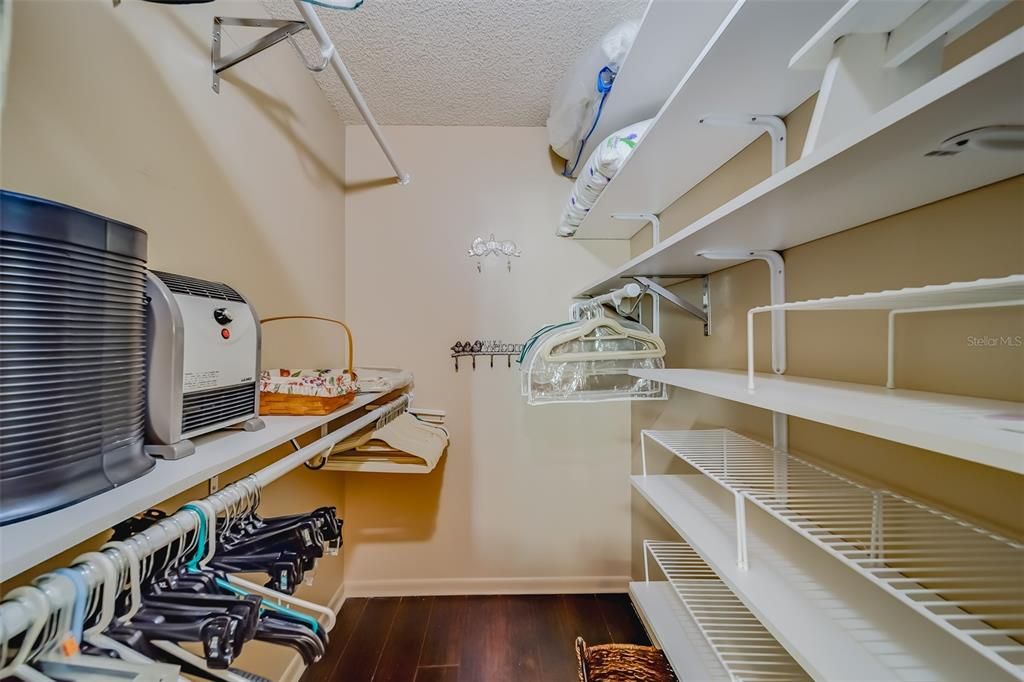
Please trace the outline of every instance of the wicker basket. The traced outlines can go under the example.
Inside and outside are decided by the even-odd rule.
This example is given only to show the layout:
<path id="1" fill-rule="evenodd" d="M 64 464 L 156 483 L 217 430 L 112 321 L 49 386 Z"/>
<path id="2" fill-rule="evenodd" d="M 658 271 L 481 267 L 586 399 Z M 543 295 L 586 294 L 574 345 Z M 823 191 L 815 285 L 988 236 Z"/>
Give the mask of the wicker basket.
<path id="1" fill-rule="evenodd" d="M 339 396 L 315 396 L 261 391 L 260 396 L 259 411 L 260 415 L 294 416 L 314 416 L 330 414 L 354 400 L 356 393 L 355 391 Z M 306 319 L 319 320 L 338 325 L 345 330 L 348 346 L 347 367 L 344 371 L 349 374 L 354 382 L 356 378 L 354 370 L 354 345 L 351 330 L 343 321 L 317 316 L 295 315 L 293 316 L 280 316 L 265 318 L 260 321 L 261 325 L 275 321 L 293 319 Z"/>
<path id="2" fill-rule="evenodd" d="M 676 682 L 676 678 L 662 651 L 656 647 L 627 644 L 611 644 L 588 646 L 581 636 L 576 641 L 579 682 Z"/>

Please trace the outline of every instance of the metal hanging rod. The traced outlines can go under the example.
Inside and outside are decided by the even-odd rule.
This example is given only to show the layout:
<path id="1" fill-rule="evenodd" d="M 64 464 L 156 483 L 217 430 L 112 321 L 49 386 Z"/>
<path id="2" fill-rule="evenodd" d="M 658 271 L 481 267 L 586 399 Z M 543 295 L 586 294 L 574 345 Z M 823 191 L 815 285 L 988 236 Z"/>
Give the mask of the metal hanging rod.
<path id="1" fill-rule="evenodd" d="M 321 64 L 310 64 L 300 52 L 300 58 L 308 70 L 321 72 L 328 64 L 333 68 L 393 169 L 400 185 L 409 184 L 410 176 L 400 166 L 359 89 L 312 5 L 304 0 L 294 0 L 294 4 L 303 17 L 303 21 L 222 17 L 214 17 L 211 53 L 212 88 L 219 93 L 220 74 L 235 65 L 287 39 L 292 41 L 295 34 L 307 29 L 313 34 L 320 49 Z M 264 28 L 273 28 L 273 31 L 226 56 L 221 55 L 221 25 Z"/>
<path id="2" fill-rule="evenodd" d="M 200 502 L 211 506 L 213 514 L 225 513 L 253 490 L 260 490 L 347 438 L 401 406 L 409 404 L 407 396 L 403 395 L 342 426 L 336 430 L 249 476 L 225 487 Z M 188 510 L 171 515 L 123 542 L 142 562 L 161 549 L 177 543 L 197 528 L 197 517 Z M 5 649 L 12 640 L 27 630 L 39 614 L 35 614 L 26 602 L 19 600 L 9 600 L 0 603 L 0 649 Z M 52 577 L 55 585 L 64 584 L 67 589 L 59 589 L 55 593 L 61 603 L 51 605 L 55 609 L 70 609 L 75 599 L 74 584 L 66 577 L 55 573 L 39 577 Z M 80 576 L 90 591 L 97 587 L 103 579 L 82 562 L 72 567 Z M 128 557 L 116 549 L 107 549 L 102 554 L 123 568 Z"/>
<path id="3" fill-rule="evenodd" d="M 650 295 L 654 301 L 652 331 L 656 335 L 660 335 L 660 310 L 659 301 L 663 299 L 700 320 L 704 323 L 704 336 L 710 336 L 710 290 L 709 277 L 705 275 L 694 275 L 703 279 L 702 303 L 699 307 L 682 299 L 649 276 L 636 275 L 631 278 L 635 281 L 605 294 L 574 303 L 569 314 L 576 320 L 580 311 L 587 306 L 611 305 L 617 309 L 622 300 L 628 298 L 639 298 L 645 295 Z"/>

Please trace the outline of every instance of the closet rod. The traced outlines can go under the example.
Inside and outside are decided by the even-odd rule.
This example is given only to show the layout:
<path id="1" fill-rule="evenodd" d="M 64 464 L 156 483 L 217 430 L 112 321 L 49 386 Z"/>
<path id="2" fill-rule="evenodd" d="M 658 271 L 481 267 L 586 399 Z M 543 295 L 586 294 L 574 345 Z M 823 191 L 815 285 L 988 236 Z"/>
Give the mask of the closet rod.
<path id="1" fill-rule="evenodd" d="M 391 149 L 384 138 L 383 133 L 371 112 L 357 85 L 354 81 L 313 7 L 307 0 L 294 0 L 294 3 L 319 44 L 323 58 L 328 60 L 341 81 L 395 172 L 400 184 L 409 184 L 410 176 L 401 169 Z"/>
<path id="2" fill-rule="evenodd" d="M 254 481 L 261 489 L 317 456 L 393 410 L 401 408 L 407 401 L 406 395 L 402 395 L 396 399 L 378 407 L 297 451 L 262 469 L 253 475 L 224 487 L 216 493 L 204 499 L 219 514 L 226 511 L 229 506 L 227 502 L 235 494 L 248 487 L 247 481 Z M 182 538 L 197 527 L 196 515 L 189 511 L 179 511 L 150 527 L 143 533 L 136 534 L 124 541 L 135 551 L 141 561 Z M 0 648 L 5 648 L 10 641 L 26 630 L 35 619 L 23 602 L 13 600 L 0 603 Z M 83 570 L 83 563 L 72 569 L 78 571 L 91 592 L 102 581 L 95 571 Z M 114 549 L 109 549 L 104 552 L 112 561 L 123 564 L 124 554 Z M 71 608 L 74 598 L 73 591 L 65 595 L 68 603 L 60 604 L 57 608 Z"/>

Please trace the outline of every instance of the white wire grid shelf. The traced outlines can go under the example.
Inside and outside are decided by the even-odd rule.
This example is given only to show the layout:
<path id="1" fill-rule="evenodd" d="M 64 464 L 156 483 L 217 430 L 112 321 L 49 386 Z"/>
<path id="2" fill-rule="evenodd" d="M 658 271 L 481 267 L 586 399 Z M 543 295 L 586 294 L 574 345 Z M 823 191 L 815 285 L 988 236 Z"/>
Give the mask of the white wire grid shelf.
<path id="1" fill-rule="evenodd" d="M 651 581 L 649 558 L 653 558 L 715 654 L 731 680 L 738 682 L 776 682 L 811 679 L 793 658 L 706 563 L 690 545 L 684 542 L 653 541 L 644 540 L 645 581 Z"/>
<path id="2" fill-rule="evenodd" d="M 1018 306 L 1024 305 L 1024 275 L 1016 274 L 1000 278 L 989 278 L 970 281 L 882 291 L 761 306 L 750 309 L 747 316 L 747 328 L 748 390 L 755 390 L 754 367 L 754 336 L 753 315 L 766 312 L 781 313 L 789 311 L 832 310 L 871 310 L 888 311 L 887 362 L 887 388 L 895 388 L 895 325 L 897 314 L 923 313 Z M 784 324 L 773 315 L 773 324 Z"/>
<path id="3" fill-rule="evenodd" d="M 646 439 L 653 440 L 734 494 L 736 500 L 737 562 L 741 569 L 747 567 L 745 501 L 750 501 L 975 650 L 1019 678 L 1024 679 L 1024 555 L 1024 545 L 919 502 L 886 490 L 872 487 L 724 429 L 695 431 L 642 431 L 643 474 L 647 475 Z"/>

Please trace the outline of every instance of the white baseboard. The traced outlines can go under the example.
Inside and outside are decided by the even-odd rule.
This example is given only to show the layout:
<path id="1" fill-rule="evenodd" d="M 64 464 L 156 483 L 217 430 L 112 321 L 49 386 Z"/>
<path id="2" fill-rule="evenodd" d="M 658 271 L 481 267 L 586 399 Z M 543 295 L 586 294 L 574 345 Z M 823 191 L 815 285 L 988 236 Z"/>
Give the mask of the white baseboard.
<path id="1" fill-rule="evenodd" d="M 530 594 L 573 594 L 626 592 L 631 578 L 627 576 L 568 576 L 564 577 L 494 578 L 464 578 L 408 580 L 346 580 L 344 597 L 440 596 L 449 595 Z"/>
<path id="2" fill-rule="evenodd" d="M 298 682 L 306 670 L 306 666 L 302 659 L 298 654 L 294 654 L 291 658 L 288 665 L 281 677 L 280 682 Z M 336 613 L 339 613 L 346 597 L 346 584 L 343 582 L 332 596 L 327 605 L 330 608 Z"/>

